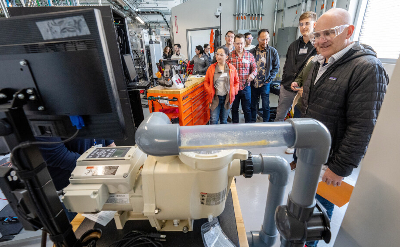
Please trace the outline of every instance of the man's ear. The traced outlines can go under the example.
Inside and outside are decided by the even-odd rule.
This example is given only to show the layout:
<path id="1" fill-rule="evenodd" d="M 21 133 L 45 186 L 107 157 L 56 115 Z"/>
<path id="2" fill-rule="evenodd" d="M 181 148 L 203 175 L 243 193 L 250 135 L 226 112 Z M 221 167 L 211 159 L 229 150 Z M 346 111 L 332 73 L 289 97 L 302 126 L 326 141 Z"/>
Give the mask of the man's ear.
<path id="1" fill-rule="evenodd" d="M 354 25 L 349 25 L 347 34 L 346 38 L 349 39 L 353 34 L 355 29 Z"/>
<path id="2" fill-rule="evenodd" d="M 316 20 L 313 25 L 314 30 L 316 25 Z"/>

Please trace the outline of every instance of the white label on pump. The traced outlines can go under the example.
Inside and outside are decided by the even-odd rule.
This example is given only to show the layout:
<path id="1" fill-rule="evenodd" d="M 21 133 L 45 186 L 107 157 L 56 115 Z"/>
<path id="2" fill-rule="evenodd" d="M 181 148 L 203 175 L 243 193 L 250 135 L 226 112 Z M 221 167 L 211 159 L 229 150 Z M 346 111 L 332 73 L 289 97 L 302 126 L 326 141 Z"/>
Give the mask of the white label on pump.
<path id="1" fill-rule="evenodd" d="M 216 193 L 209 193 L 201 192 L 200 195 L 200 203 L 203 205 L 218 205 L 224 202 L 226 197 L 226 187 L 223 191 Z"/>
<path id="2" fill-rule="evenodd" d="M 119 166 L 87 166 L 84 172 L 83 176 L 100 176 L 113 175 L 115 176 Z"/>
<path id="3" fill-rule="evenodd" d="M 104 203 L 113 204 L 129 204 L 129 194 L 110 194 L 108 200 Z"/>
<path id="4" fill-rule="evenodd" d="M 163 104 L 167 104 L 170 102 L 167 100 L 160 99 L 159 102 L 159 103 Z"/>

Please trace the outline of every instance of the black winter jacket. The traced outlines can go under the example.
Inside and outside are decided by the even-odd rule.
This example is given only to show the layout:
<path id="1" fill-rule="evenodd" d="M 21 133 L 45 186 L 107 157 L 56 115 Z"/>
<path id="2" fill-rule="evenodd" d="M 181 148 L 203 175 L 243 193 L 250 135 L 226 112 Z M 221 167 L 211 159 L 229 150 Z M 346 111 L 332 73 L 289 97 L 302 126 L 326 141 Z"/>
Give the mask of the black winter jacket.
<path id="1" fill-rule="evenodd" d="M 286 90 L 291 91 L 291 84 L 295 79 L 305 65 L 309 57 L 313 56 L 317 53 L 315 49 L 309 41 L 306 45 L 301 37 L 296 40 L 290 45 L 286 54 L 286 60 L 283 68 L 282 79 L 281 84 Z M 308 53 L 298 57 L 299 51 L 305 44 L 308 49 Z M 297 62 L 296 58 L 299 59 Z"/>
<path id="2" fill-rule="evenodd" d="M 319 67 L 319 63 L 315 64 L 303 86 L 303 102 L 302 117 L 313 118 L 325 124 L 329 130 L 332 138 L 332 142 L 330 154 L 327 165 L 331 171 L 340 176 L 346 177 L 352 173 L 353 168 L 357 167 L 365 153 L 380 110 L 389 81 L 388 76 L 381 63 L 376 57 L 376 54 L 371 47 L 356 43 L 346 54 L 329 67 L 319 79 L 316 84 L 312 84 L 315 80 Z"/>

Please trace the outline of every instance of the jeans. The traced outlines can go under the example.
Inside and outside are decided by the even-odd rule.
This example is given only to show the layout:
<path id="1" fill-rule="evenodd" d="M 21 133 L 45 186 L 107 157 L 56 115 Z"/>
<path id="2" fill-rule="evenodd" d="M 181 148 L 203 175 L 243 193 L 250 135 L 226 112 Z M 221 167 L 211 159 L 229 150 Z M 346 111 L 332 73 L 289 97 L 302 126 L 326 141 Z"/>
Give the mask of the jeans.
<path id="1" fill-rule="evenodd" d="M 210 123 L 211 124 L 218 124 L 218 120 L 220 120 L 220 124 L 227 124 L 227 120 L 229 113 L 230 110 L 225 109 L 224 104 L 225 106 L 226 95 L 224 96 L 219 96 L 218 94 L 219 102 L 219 103 L 217 107 L 211 112 Z"/>
<path id="2" fill-rule="evenodd" d="M 334 208 L 334 204 L 322 197 L 317 194 L 316 193 L 316 198 L 326 210 L 329 220 L 331 220 L 333 213 Z M 307 247 L 316 247 L 318 243 L 318 241 L 307 241 L 306 244 Z"/>
<path id="3" fill-rule="evenodd" d="M 277 111 L 276 115 L 275 122 L 284 121 L 285 118 L 292 105 L 294 99 L 297 93 L 297 92 L 290 91 L 286 90 L 283 86 L 281 86 L 280 91 L 278 104 Z"/>
<path id="4" fill-rule="evenodd" d="M 251 112 L 250 108 L 251 100 L 251 90 L 250 86 L 246 86 L 243 90 L 239 90 L 238 94 L 236 95 L 232 105 L 232 122 L 235 123 L 239 123 L 239 104 L 241 100 L 241 103 L 242 109 L 244 113 L 245 123 L 250 123 L 251 121 Z"/>
<path id="5" fill-rule="evenodd" d="M 270 89 L 270 84 L 268 83 L 261 87 L 257 88 L 251 87 L 251 122 L 255 123 L 257 119 L 257 112 L 259 105 L 259 101 L 261 95 L 262 104 L 263 120 L 263 122 L 268 122 L 270 117 L 269 95 Z"/>

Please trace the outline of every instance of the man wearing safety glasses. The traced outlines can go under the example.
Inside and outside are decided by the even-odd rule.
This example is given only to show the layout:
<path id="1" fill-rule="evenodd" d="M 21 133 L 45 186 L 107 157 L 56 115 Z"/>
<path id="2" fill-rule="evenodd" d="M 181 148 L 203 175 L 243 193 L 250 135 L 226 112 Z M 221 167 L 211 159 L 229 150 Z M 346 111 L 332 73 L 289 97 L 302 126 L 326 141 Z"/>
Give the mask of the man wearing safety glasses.
<path id="1" fill-rule="evenodd" d="M 354 30 L 349 13 L 343 9 L 331 9 L 319 18 L 314 31 L 310 37 L 320 54 L 317 61 L 311 69 L 308 77 L 303 84 L 303 98 L 302 117 L 315 119 L 321 122 L 329 129 L 332 139 L 330 155 L 326 164 L 327 168 L 321 180 L 329 185 L 340 186 L 344 177 L 349 176 L 354 168 L 358 166 L 366 150 L 385 95 L 388 83 L 388 76 L 372 48 L 366 45 L 351 41 Z M 317 198 L 327 210 L 327 214 L 331 219 L 334 205 L 325 199 L 317 195 Z M 316 247 L 316 242 L 306 242 L 307 247 Z"/>
<path id="2" fill-rule="evenodd" d="M 295 79 L 305 65 L 309 57 L 314 56 L 316 53 L 315 49 L 311 43 L 309 37 L 314 28 L 316 19 L 316 13 L 309 11 L 302 14 L 299 19 L 299 29 L 302 35 L 299 39 L 295 40 L 289 47 L 286 56 L 286 60 L 283 69 L 279 98 L 276 117 L 274 121 L 283 121 L 291 107 L 297 92 L 292 91 L 291 84 Z M 288 149 L 286 153 L 293 153 L 294 149 Z"/>

